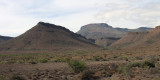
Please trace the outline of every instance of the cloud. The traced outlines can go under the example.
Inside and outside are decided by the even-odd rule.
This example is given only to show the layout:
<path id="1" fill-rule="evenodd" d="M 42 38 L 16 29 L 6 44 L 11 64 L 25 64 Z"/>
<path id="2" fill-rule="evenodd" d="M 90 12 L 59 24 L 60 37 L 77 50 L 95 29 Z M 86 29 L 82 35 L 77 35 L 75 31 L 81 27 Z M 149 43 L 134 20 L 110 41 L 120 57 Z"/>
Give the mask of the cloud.
<path id="1" fill-rule="evenodd" d="M 110 5 L 107 4 L 107 7 L 105 11 L 104 9 L 104 11 L 97 14 L 97 18 L 105 21 L 108 23 L 113 25 L 114 26 L 122 27 L 135 28 L 142 26 L 145 26 L 154 27 L 158 25 L 160 25 L 160 19 L 157 18 L 160 18 L 160 10 L 159 12 L 160 8 L 160 1 L 156 0 L 154 1 L 148 0 L 144 0 L 137 2 L 137 0 L 135 0 L 131 3 L 127 3 L 129 4 L 124 3 L 120 4 L 115 3 Z M 111 8 L 113 9 L 108 9 Z"/>
<path id="2" fill-rule="evenodd" d="M 65 0 L 25 0 L 27 1 L 21 0 L 1 0 L 0 3 L 0 12 L 1 10 L 0 17 L 1 17 L 0 22 L 0 35 L 12 36 L 16 36 L 21 34 L 35 25 L 40 21 L 49 22 L 55 24 L 64 26 L 70 30 L 75 32 L 79 30 L 81 26 L 91 23 L 103 23 L 105 22 L 115 27 L 119 27 L 136 28 L 142 26 L 149 26 L 153 27 L 157 25 L 159 25 L 160 19 L 160 4 L 159 6 L 160 2 L 159 0 L 140 0 L 142 1 L 136 0 L 120 0 L 122 1 L 116 0 Z"/>

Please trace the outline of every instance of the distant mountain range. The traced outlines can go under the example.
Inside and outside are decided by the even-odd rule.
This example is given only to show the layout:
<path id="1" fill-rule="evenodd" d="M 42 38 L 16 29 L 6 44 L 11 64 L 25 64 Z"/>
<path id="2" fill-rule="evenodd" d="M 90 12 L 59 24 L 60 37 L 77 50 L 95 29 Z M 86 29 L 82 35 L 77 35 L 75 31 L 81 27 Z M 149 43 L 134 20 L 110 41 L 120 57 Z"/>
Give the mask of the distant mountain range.
<path id="1" fill-rule="evenodd" d="M 136 29 L 120 28 L 114 28 L 111 26 L 105 23 L 95 23 L 93 24 L 89 24 L 81 27 L 81 28 L 77 33 L 82 35 L 83 36 L 84 36 L 89 39 L 97 39 L 102 38 L 113 37 L 120 38 L 124 36 L 127 32 L 135 32 L 148 31 L 152 29 L 152 28 L 145 27 L 141 27 Z"/>
<path id="2" fill-rule="evenodd" d="M 14 37 L 2 36 L 0 34 L 0 43 L 1 43 L 8 40 L 12 39 Z"/>
<path id="3" fill-rule="evenodd" d="M 66 51 L 83 50 L 89 50 L 100 49 L 99 47 L 94 44 L 93 44 L 88 40 L 84 37 L 80 35 L 76 34 L 65 28 L 61 26 L 58 26 L 53 24 L 41 22 L 38 23 L 38 24 L 29 30 L 27 31 L 23 34 L 17 37 L 10 40 L 4 42 L 0 44 L 0 50 L 7 51 Z"/>
<path id="4" fill-rule="evenodd" d="M 110 45 L 118 40 L 129 32 L 140 32 L 145 31 L 149 31 L 153 28 L 145 27 L 141 27 L 136 29 L 120 28 L 114 28 L 111 26 L 105 23 L 96 23 L 92 24 L 89 24 L 81 27 L 81 28 L 77 33 L 81 35 L 86 37 L 88 39 L 92 39 L 90 40 L 94 41 L 94 43 L 100 46 L 107 47 L 105 46 L 110 46 Z"/>
<path id="5" fill-rule="evenodd" d="M 3 51 L 25 51 L 23 52 L 29 51 L 33 52 L 36 51 L 40 52 L 47 51 L 64 51 L 91 50 L 95 50 L 102 49 L 94 44 L 106 47 L 106 46 L 110 46 L 111 48 L 132 49 L 148 49 L 160 50 L 160 26 L 158 26 L 155 28 L 154 29 L 145 27 L 141 27 L 137 29 L 118 28 L 114 28 L 105 23 L 95 24 L 90 24 L 82 27 L 80 31 L 78 32 L 79 34 L 74 33 L 67 29 L 61 26 L 56 25 L 48 23 L 40 22 L 38 24 L 23 34 L 15 38 L 9 37 L 0 36 L 0 50 Z M 86 37 L 88 38 L 89 39 L 86 39 L 85 36 Z M 94 42 L 95 42 L 95 44 L 91 43 Z M 84 37 L 82 36 L 80 35 L 84 35 Z M 91 38 L 90 41 L 89 38 Z"/>

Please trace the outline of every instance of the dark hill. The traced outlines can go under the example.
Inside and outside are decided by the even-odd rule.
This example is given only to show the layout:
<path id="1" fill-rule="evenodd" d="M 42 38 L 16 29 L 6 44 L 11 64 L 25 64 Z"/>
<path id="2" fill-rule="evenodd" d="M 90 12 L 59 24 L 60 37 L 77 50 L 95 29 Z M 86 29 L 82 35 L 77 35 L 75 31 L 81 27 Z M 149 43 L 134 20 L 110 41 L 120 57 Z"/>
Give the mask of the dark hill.
<path id="1" fill-rule="evenodd" d="M 12 37 L 4 36 L 0 36 L 0 43 L 6 41 L 10 39 L 12 39 Z"/>
<path id="2" fill-rule="evenodd" d="M 98 47 L 90 42 L 90 41 L 80 35 L 74 33 L 67 29 L 63 27 L 52 24 L 41 22 L 38 23 L 38 24 L 23 34 L 2 44 L 0 44 L 0 50 L 10 51 L 41 51 L 45 50 L 50 51 L 54 51 L 71 50 L 82 50 L 92 49 L 96 49 L 100 48 Z"/>

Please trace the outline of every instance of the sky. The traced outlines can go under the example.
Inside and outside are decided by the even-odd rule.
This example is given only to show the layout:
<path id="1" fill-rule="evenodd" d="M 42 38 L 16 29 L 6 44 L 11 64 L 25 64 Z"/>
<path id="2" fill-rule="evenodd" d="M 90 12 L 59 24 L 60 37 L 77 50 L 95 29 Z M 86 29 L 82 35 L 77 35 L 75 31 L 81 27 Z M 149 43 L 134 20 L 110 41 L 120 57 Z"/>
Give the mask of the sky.
<path id="1" fill-rule="evenodd" d="M 10 36 L 15 37 L 23 33 L 28 30 L 34 26 L 40 21 L 46 22 L 54 24 L 63 26 L 69 29 L 74 32 L 76 32 L 83 26 L 87 24 L 94 23 L 106 23 L 114 27 L 128 28 L 132 29 L 140 27 L 154 27 L 160 25 L 160 0 L 0 0 L 0 35 L 6 36 Z"/>

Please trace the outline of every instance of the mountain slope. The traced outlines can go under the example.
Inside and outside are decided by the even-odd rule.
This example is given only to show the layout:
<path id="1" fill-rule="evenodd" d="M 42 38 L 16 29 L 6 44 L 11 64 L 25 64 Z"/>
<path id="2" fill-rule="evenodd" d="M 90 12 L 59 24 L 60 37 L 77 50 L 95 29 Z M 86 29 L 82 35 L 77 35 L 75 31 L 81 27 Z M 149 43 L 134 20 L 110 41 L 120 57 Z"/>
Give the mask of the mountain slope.
<path id="1" fill-rule="evenodd" d="M 103 38 L 97 39 L 95 40 L 95 44 L 100 45 L 98 46 L 103 46 L 104 47 L 109 46 L 113 43 L 120 39 L 120 38 L 109 37 L 107 38 Z"/>
<path id="2" fill-rule="evenodd" d="M 38 23 L 38 24 L 23 34 L 15 38 L 5 42 L 6 43 L 0 44 L 0 49 L 3 50 L 11 50 L 15 51 L 16 50 L 22 51 L 29 50 L 27 51 L 32 51 L 39 50 L 37 51 L 50 50 L 52 51 L 57 50 L 80 50 L 93 49 L 97 49 L 98 47 L 93 44 L 89 41 L 83 37 L 74 33 L 63 27 L 52 24 L 41 22 Z M 5 46 L 2 46 L 3 45 Z"/>
<path id="3" fill-rule="evenodd" d="M 149 32 L 130 32 L 128 33 L 123 37 L 119 40 L 112 44 L 111 47 L 113 47 L 113 46 L 117 48 L 126 47 L 128 47 L 134 44 L 135 45 L 146 36 Z"/>
<path id="4" fill-rule="evenodd" d="M 158 45 L 160 42 L 160 35 L 159 37 L 160 33 L 160 26 L 157 26 L 157 27 L 151 30 L 152 31 L 144 32 L 135 32 L 129 33 L 122 38 L 118 41 L 112 44 L 111 47 L 112 47 L 121 48 L 119 47 L 124 48 L 153 48 L 160 47 L 160 45 Z"/>
<path id="5" fill-rule="evenodd" d="M 0 36 L 0 43 L 6 41 L 10 39 L 12 39 L 12 37 L 4 36 Z"/>
<path id="6" fill-rule="evenodd" d="M 97 23 L 93 24 L 89 24 L 81 27 L 81 28 L 77 33 L 83 36 L 84 36 L 89 39 L 92 39 L 96 42 L 94 43 L 100 46 L 107 47 L 105 46 L 110 46 L 110 45 L 118 40 L 122 37 L 126 35 L 124 34 L 127 34 L 127 32 L 138 32 L 149 31 L 153 28 L 141 27 L 136 29 L 120 28 L 114 28 L 111 26 L 105 23 Z M 113 39 L 114 38 L 116 39 Z"/>
<path id="7" fill-rule="evenodd" d="M 100 24 L 89 24 L 81 27 L 81 28 L 77 33 L 82 35 L 83 36 L 84 36 L 89 39 L 89 38 L 94 39 L 102 38 L 111 37 L 122 37 L 125 33 L 126 32 L 122 32 L 116 29 L 112 28 L 112 26 L 107 25 L 109 24 L 102 23 L 98 23 Z"/>
<path id="8" fill-rule="evenodd" d="M 89 38 L 94 39 L 104 38 L 111 37 L 122 37 L 128 32 L 137 32 L 148 31 L 152 29 L 153 28 L 142 27 L 135 29 L 121 28 L 114 28 L 111 26 L 105 23 L 96 23 L 94 24 L 89 24 L 81 27 L 81 28 L 77 33 L 82 35 L 83 36 L 84 36 L 89 39 Z"/>

